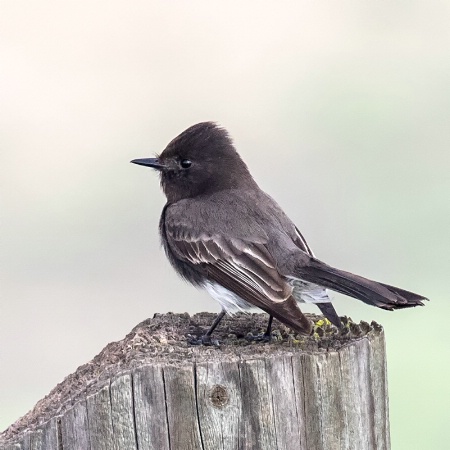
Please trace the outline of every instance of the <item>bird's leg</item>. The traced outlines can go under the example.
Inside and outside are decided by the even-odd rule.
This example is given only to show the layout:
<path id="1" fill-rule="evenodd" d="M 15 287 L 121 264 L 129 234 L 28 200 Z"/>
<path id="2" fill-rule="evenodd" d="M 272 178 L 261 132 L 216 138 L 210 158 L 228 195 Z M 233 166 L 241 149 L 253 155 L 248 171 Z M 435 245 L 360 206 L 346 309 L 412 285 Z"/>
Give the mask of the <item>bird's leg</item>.
<path id="1" fill-rule="evenodd" d="M 263 336 L 265 339 L 266 340 L 270 341 L 271 340 L 272 324 L 273 320 L 273 316 L 271 315 L 270 314 L 268 325 L 266 331 Z"/>
<path id="2" fill-rule="evenodd" d="M 190 343 L 194 345 L 214 345 L 218 347 L 219 343 L 217 339 L 212 339 L 211 336 L 213 332 L 216 328 L 227 312 L 223 309 L 216 317 L 213 322 L 209 329 L 200 339 L 196 339 L 190 340 Z"/>
<path id="3" fill-rule="evenodd" d="M 216 317 L 213 322 L 206 334 L 202 337 L 202 340 L 205 345 L 207 341 L 209 343 L 212 343 L 211 336 L 213 332 L 226 314 L 226 310 L 222 310 Z"/>
<path id="4" fill-rule="evenodd" d="M 266 330 L 265 333 L 260 335 L 247 337 L 247 340 L 254 341 L 259 341 L 270 342 L 272 338 L 271 331 L 272 333 L 272 327 L 273 317 L 274 316 L 270 315 L 268 325 Z"/>

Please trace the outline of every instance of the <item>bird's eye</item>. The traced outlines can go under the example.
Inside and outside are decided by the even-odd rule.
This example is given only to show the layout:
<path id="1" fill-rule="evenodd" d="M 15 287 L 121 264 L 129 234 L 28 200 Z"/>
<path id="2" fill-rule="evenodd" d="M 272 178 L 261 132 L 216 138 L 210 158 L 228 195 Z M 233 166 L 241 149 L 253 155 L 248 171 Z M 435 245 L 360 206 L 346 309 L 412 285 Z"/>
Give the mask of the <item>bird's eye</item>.
<path id="1" fill-rule="evenodd" d="M 189 159 L 184 159 L 182 160 L 181 160 L 180 164 L 183 169 L 187 169 L 187 168 L 191 167 L 192 163 Z"/>

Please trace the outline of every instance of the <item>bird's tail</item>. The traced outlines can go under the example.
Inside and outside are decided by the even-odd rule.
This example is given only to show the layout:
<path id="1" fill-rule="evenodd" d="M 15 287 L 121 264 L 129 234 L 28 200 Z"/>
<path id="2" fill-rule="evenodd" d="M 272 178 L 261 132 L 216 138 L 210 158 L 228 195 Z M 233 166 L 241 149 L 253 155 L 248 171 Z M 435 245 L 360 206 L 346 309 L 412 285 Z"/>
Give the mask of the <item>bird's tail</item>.
<path id="1" fill-rule="evenodd" d="M 306 265 L 303 265 L 296 270 L 295 276 L 303 280 L 311 282 L 338 292 L 360 300 L 366 303 L 383 309 L 390 310 L 419 306 L 423 306 L 423 301 L 428 299 L 422 296 L 409 291 L 385 284 L 381 283 L 344 271 L 337 269 L 326 264 L 315 258 L 311 258 Z"/>

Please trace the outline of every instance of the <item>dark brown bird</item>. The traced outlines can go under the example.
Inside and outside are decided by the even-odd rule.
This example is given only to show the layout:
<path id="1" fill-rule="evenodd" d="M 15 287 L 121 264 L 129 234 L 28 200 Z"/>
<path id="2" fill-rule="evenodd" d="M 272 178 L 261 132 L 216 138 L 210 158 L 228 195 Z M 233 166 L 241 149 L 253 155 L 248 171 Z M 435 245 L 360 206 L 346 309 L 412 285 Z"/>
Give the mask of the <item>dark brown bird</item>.
<path id="1" fill-rule="evenodd" d="M 201 342 L 209 343 L 212 332 L 226 312 L 246 311 L 255 306 L 271 315 L 266 335 L 269 339 L 273 316 L 299 333 L 311 334 L 312 325 L 299 308 L 298 302 L 315 303 L 332 323 L 338 327 L 342 325 L 325 289 L 330 289 L 360 300 L 370 305 L 389 310 L 419 306 L 426 297 L 334 268 L 315 258 L 300 232 L 275 201 L 259 188 L 236 150 L 226 130 L 211 122 L 204 122 L 190 127 L 170 142 L 158 158 L 134 159 L 132 163 L 151 167 L 160 173 L 162 188 L 167 198 L 160 220 L 160 234 L 165 251 L 173 267 L 185 279 L 196 286 L 204 288 L 221 304 L 222 310 Z"/>

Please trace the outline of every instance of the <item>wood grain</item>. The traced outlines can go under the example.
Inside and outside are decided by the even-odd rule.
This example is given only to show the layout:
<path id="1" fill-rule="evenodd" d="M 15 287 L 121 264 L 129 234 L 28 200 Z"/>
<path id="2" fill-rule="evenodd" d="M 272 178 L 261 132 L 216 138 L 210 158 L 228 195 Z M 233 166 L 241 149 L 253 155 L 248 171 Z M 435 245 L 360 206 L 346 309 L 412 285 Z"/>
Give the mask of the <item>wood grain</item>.
<path id="1" fill-rule="evenodd" d="M 159 365 L 146 365 L 135 370 L 133 374 L 133 381 L 135 417 L 137 440 L 137 445 L 139 450 L 170 450 L 169 443 L 169 438 L 168 423 L 166 411 L 165 388 L 162 367 Z"/>
<path id="2" fill-rule="evenodd" d="M 192 348 L 189 358 L 160 358 L 153 363 L 148 361 L 104 380 L 86 395 L 78 395 L 76 403 L 41 425 L 27 430 L 15 441 L 0 443 L 0 450 L 390 450 L 390 444 L 385 344 L 382 330 L 379 326 L 359 338 L 349 339 L 337 349 L 313 348 L 307 351 L 291 346 L 280 346 L 255 343 L 239 354 L 239 348 Z"/>

